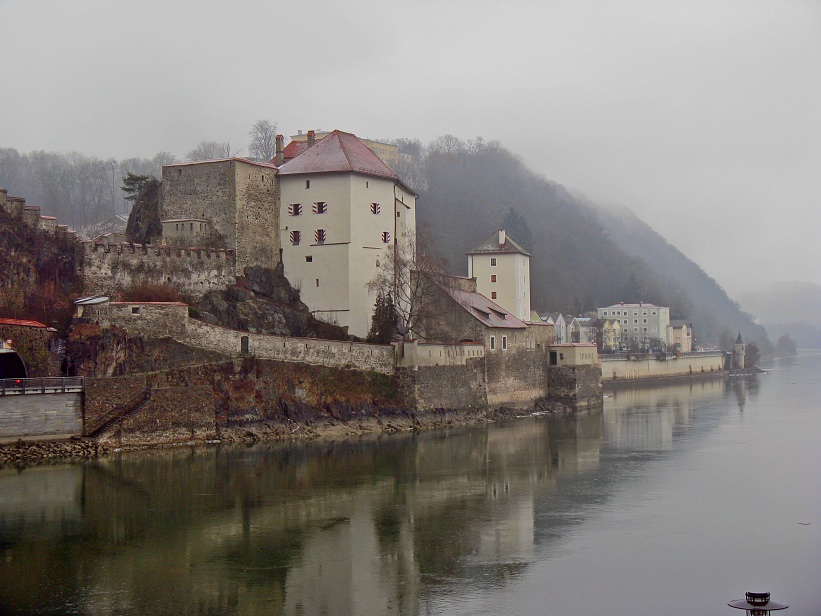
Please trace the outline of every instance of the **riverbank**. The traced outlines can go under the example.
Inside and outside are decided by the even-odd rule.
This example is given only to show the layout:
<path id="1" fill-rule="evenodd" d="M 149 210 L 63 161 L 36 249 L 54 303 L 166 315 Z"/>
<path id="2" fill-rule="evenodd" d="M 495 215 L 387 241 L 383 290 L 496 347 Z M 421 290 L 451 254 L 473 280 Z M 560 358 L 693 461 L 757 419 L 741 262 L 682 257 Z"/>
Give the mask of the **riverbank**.
<path id="1" fill-rule="evenodd" d="M 21 440 L 11 443 L 0 444 L 0 467 L 24 468 L 32 465 L 65 463 L 91 459 L 121 451 L 170 448 L 171 447 L 223 444 L 253 444 L 259 442 L 282 442 L 292 440 L 340 440 L 354 438 L 469 426 L 519 417 L 523 414 L 522 409 L 505 407 L 494 410 L 476 409 L 436 409 L 422 412 L 399 410 L 344 420 L 331 417 L 322 417 L 305 422 L 298 422 L 287 419 L 262 421 L 242 425 L 220 426 L 216 429 L 216 437 L 184 440 L 151 440 L 147 438 L 138 443 L 119 444 L 115 439 L 78 438 L 41 440 Z"/>

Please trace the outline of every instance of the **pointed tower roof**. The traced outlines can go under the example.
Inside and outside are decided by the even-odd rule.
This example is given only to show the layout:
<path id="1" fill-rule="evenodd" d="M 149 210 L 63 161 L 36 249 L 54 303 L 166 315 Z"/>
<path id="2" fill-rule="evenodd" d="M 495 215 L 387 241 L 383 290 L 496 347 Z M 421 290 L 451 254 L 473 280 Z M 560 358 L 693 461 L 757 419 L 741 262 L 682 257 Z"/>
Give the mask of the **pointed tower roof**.
<path id="1" fill-rule="evenodd" d="M 391 169 L 354 134 L 335 130 L 279 168 L 279 176 L 303 174 L 343 172 L 351 172 L 390 179 L 398 182 L 410 192 L 414 192 L 406 186 Z"/>
<path id="2" fill-rule="evenodd" d="M 519 253 L 527 256 L 531 255 L 526 251 L 507 235 L 504 229 L 500 229 L 478 244 L 465 254 L 470 255 L 474 254 L 501 253 Z"/>
<path id="3" fill-rule="evenodd" d="M 742 338 L 741 332 L 739 331 L 735 344 L 744 344 L 744 342 Z"/>

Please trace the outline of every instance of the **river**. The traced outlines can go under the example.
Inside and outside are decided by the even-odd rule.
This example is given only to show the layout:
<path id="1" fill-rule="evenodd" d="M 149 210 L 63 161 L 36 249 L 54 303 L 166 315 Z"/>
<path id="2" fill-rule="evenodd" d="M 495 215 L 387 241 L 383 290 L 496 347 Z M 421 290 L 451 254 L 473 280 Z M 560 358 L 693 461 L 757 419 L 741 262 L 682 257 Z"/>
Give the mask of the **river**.
<path id="1" fill-rule="evenodd" d="M 766 590 L 790 605 L 787 616 L 821 614 L 821 354 L 806 353 L 764 364 L 768 373 L 752 379 L 698 381 L 616 392 L 606 397 L 603 411 L 560 417 L 528 417 L 474 428 L 328 442 L 185 448 L 115 454 L 93 462 L 0 470 L 0 614 L 375 614 L 648 615 L 735 614 L 726 604 L 749 590 Z"/>

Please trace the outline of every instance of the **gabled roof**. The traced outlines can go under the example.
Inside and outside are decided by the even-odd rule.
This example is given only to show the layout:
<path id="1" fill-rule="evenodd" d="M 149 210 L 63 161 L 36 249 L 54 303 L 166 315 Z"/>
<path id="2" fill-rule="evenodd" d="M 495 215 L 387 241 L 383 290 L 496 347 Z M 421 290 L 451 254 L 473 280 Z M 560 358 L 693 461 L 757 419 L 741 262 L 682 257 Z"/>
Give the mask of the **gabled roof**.
<path id="1" fill-rule="evenodd" d="M 24 320 L 5 318 L 0 318 L 0 325 L 4 325 L 19 326 L 36 328 L 43 329 L 50 329 L 44 324 L 36 321 L 30 320 Z"/>
<path id="2" fill-rule="evenodd" d="M 353 172 L 400 181 L 393 171 L 374 153 L 353 134 L 335 130 L 310 147 L 306 149 L 292 160 L 284 164 L 280 168 L 279 175 L 287 175 L 338 172 Z"/>
<path id="3" fill-rule="evenodd" d="M 291 141 L 283 150 L 283 162 L 286 163 L 300 155 L 308 149 L 308 145 L 307 141 Z"/>
<path id="4" fill-rule="evenodd" d="M 517 253 L 529 256 L 531 255 L 526 251 L 513 240 L 510 237 L 507 233 L 504 233 L 505 242 L 500 243 L 500 231 L 495 231 L 494 233 L 467 252 L 466 255 L 496 253 Z"/>
<path id="5" fill-rule="evenodd" d="M 526 329 L 527 325 L 500 306 L 479 293 L 446 287 L 439 285 L 443 290 L 467 312 L 487 327 L 492 328 Z"/>
<path id="6" fill-rule="evenodd" d="M 670 326 L 675 329 L 677 328 L 681 328 L 686 325 L 689 327 L 690 325 L 687 321 L 675 319 L 674 320 L 670 320 Z"/>

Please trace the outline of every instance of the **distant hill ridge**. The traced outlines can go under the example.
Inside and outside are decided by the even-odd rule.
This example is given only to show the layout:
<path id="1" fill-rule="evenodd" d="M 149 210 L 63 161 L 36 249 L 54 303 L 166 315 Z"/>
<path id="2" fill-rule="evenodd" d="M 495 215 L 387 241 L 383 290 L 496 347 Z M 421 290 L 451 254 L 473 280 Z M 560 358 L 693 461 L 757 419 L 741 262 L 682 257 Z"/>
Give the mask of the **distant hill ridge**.
<path id="1" fill-rule="evenodd" d="M 531 252 L 532 302 L 534 310 L 557 310 L 577 314 L 621 301 L 630 302 L 644 301 L 671 306 L 671 317 L 693 321 L 698 341 L 716 342 L 741 329 L 746 338 L 769 347 L 766 331 L 738 306 L 710 276 L 626 208 L 611 211 L 574 196 L 562 186 L 532 171 L 516 156 L 496 142 L 463 142 L 448 136 L 432 143 L 421 163 L 423 180 L 418 182 L 419 198 L 417 220 L 430 228 L 439 252 L 448 260 L 454 273 L 466 273 L 465 252 L 480 238 L 505 225 L 512 238 L 522 243 L 523 236 L 532 235 L 532 245 L 524 245 Z M 504 222 L 518 219 L 526 228 L 513 228 Z M 510 216 L 511 207 L 517 216 Z"/>

